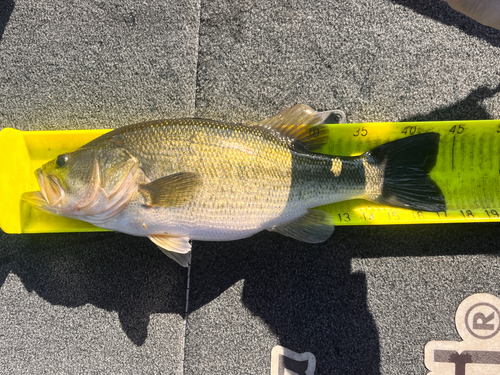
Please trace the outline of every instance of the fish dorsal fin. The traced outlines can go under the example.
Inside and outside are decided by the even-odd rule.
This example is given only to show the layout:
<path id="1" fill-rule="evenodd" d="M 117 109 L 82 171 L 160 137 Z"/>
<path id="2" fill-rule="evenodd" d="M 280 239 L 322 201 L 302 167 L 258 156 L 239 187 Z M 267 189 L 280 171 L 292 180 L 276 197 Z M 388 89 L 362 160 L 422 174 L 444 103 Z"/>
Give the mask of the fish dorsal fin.
<path id="1" fill-rule="evenodd" d="M 272 131 L 276 132 L 279 137 L 289 141 L 289 146 L 300 151 L 308 151 L 313 152 L 317 151 L 327 143 L 329 134 L 327 127 L 323 124 L 324 118 L 310 107 L 303 104 L 298 104 L 272 117 L 259 122 L 259 125 Z"/>
<path id="2" fill-rule="evenodd" d="M 150 240 L 158 246 L 162 252 L 182 266 L 187 267 L 189 263 L 190 259 L 191 244 L 188 237 L 176 236 L 165 234 L 154 234 L 149 236 Z"/>
<path id="3" fill-rule="evenodd" d="M 201 179 L 198 174 L 189 172 L 181 172 L 160 178 L 140 187 L 139 192 L 144 196 L 147 206 L 153 207 L 157 206 L 166 207 L 179 207 L 184 205 L 190 201 L 195 193 L 196 189 L 201 183 Z"/>
<path id="4" fill-rule="evenodd" d="M 303 242 L 312 243 L 318 243 L 326 241 L 332 234 L 334 229 L 334 224 L 333 217 L 327 212 L 317 209 L 308 210 L 308 213 L 298 219 L 286 224 L 278 226 L 275 226 L 269 229 L 270 230 Z"/>

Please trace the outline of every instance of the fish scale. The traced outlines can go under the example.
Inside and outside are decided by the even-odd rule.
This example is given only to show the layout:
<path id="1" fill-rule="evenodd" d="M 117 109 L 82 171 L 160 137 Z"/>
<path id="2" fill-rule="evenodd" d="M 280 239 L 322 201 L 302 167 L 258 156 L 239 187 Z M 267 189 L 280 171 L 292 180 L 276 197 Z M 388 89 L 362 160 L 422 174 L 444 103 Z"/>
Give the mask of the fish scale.
<path id="1" fill-rule="evenodd" d="M 170 174 L 188 171 L 198 173 L 202 179 L 202 187 L 189 203 L 181 208 L 169 210 L 167 219 L 158 217 L 154 212 L 147 227 L 154 227 L 157 221 L 169 220 L 176 229 L 172 233 L 181 235 L 189 231 L 195 236 L 199 234 L 202 238 L 215 240 L 221 237 L 224 229 L 214 230 L 213 228 L 225 228 L 228 232 L 262 229 L 262 225 L 281 213 L 286 205 L 291 181 L 290 165 L 291 161 L 290 151 L 272 137 L 262 138 L 262 131 L 254 127 L 193 119 L 166 121 L 128 128 L 128 132 L 117 135 L 120 141 L 136 158 L 148 161 L 140 164 L 150 181 Z M 193 226 L 198 227 L 198 232 L 192 233 Z M 245 220 L 235 221 L 235 217 L 240 217 Z M 223 145 L 228 142 L 232 147 Z M 137 207 L 142 204 L 138 200 Z"/>

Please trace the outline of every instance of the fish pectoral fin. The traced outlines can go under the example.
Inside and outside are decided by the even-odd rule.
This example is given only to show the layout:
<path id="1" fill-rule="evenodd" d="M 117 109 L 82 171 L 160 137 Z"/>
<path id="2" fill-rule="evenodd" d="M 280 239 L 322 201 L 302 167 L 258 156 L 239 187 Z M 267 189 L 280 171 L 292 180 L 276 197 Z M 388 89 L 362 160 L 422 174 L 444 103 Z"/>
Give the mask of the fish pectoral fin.
<path id="1" fill-rule="evenodd" d="M 299 151 L 306 151 L 313 152 L 317 151 L 328 142 L 329 135 L 328 128 L 323 123 L 326 118 L 318 113 L 308 106 L 303 104 L 299 104 L 285 110 L 277 115 L 257 123 L 263 127 L 276 132 L 282 136 L 288 138 L 292 141 L 290 147 Z"/>
<path id="2" fill-rule="evenodd" d="M 269 229 L 270 230 L 303 242 L 312 243 L 318 243 L 326 241 L 332 234 L 334 229 L 334 221 L 332 216 L 327 212 L 317 209 L 308 210 L 308 213 L 298 219 L 286 224 L 278 226 L 275 226 Z"/>
<path id="3" fill-rule="evenodd" d="M 189 263 L 190 259 L 191 244 L 188 237 L 174 236 L 166 234 L 154 234 L 149 236 L 150 240 L 158 246 L 162 252 L 182 266 L 187 267 Z"/>
<path id="4" fill-rule="evenodd" d="M 198 188 L 201 184 L 201 178 L 197 173 L 185 172 L 181 172 L 157 179 L 145 185 L 139 187 L 139 192 L 144 196 L 147 206 L 154 207 L 179 207 L 184 205 L 190 201 Z"/>

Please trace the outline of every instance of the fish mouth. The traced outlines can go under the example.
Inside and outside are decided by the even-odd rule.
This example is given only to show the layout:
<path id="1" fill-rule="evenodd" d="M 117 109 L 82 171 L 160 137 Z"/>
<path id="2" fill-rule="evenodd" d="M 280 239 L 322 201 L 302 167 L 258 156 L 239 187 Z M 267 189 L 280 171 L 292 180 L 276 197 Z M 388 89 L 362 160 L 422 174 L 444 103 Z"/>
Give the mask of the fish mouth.
<path id="1" fill-rule="evenodd" d="M 40 191 L 36 191 L 26 192 L 22 194 L 21 199 L 37 209 L 51 213 L 57 214 L 57 210 L 56 207 L 61 206 L 61 204 L 65 194 L 60 181 L 56 176 L 48 175 L 39 168 L 35 173 L 40 189 Z"/>

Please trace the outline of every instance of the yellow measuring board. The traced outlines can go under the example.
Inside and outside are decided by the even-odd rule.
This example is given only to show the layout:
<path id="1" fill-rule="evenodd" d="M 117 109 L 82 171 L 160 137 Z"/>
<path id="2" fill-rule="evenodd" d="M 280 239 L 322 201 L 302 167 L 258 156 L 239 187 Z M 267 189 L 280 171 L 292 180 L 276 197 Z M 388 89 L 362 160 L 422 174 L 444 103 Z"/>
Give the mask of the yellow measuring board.
<path id="1" fill-rule="evenodd" d="M 321 152 L 341 156 L 351 156 L 358 155 L 384 143 L 412 135 L 429 132 L 441 133 L 439 152 L 436 165 L 430 174 L 444 193 L 447 211 L 436 213 L 415 211 L 384 206 L 362 200 L 353 200 L 320 207 L 333 215 L 336 225 L 370 225 L 500 221 L 500 120 L 392 123 L 335 124 L 329 125 L 330 140 Z M 0 148 L 3 162 L 0 174 L 0 226 L 5 233 L 33 233 L 103 231 L 85 222 L 55 216 L 37 210 L 20 201 L 22 193 L 39 189 L 33 172 L 41 165 L 63 153 L 73 151 L 109 130 L 39 131 L 21 131 L 7 128 L 0 131 Z"/>
<path id="2" fill-rule="evenodd" d="M 434 132 L 440 133 L 439 151 L 436 164 L 430 174 L 431 178 L 436 182 L 443 192 L 447 208 L 446 212 L 432 213 L 389 207 L 360 200 L 342 202 L 321 207 L 333 215 L 336 225 L 361 225 L 404 224 L 500 221 L 500 125 L 500 120 L 482 120 L 478 121 L 457 121 L 435 122 L 348 124 L 330 125 L 330 140 L 323 152 L 331 154 L 350 155 L 357 155 L 381 144 L 415 134 Z"/>

